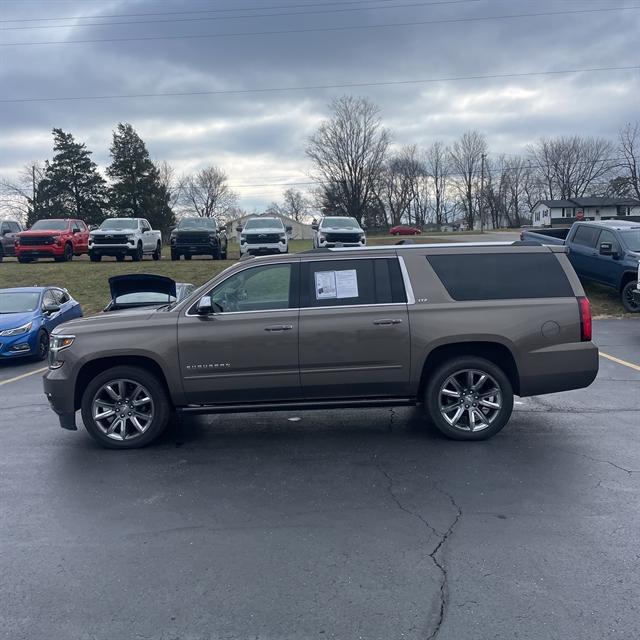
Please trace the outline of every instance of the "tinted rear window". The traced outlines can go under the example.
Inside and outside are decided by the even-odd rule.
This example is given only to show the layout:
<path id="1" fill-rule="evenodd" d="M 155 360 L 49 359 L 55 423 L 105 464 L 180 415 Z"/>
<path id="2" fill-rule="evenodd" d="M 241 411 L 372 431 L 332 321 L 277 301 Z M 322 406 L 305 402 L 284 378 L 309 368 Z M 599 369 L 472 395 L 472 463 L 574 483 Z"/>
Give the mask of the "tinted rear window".
<path id="1" fill-rule="evenodd" d="M 573 238 L 573 243 L 589 247 L 595 247 L 597 238 L 600 232 L 599 228 L 587 226 L 579 226 L 576 231 Z"/>
<path id="2" fill-rule="evenodd" d="M 458 301 L 566 297 L 573 297 L 574 293 L 562 267 L 554 254 L 549 253 L 507 253 L 501 254 L 434 255 L 426 257 L 453 299 Z"/>

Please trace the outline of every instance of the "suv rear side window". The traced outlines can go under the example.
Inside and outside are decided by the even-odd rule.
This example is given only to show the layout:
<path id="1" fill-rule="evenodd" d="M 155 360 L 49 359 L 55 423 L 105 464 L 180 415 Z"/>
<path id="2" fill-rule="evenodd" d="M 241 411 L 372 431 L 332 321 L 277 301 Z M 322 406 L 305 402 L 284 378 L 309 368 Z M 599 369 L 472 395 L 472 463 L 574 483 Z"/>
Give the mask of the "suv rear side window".
<path id="1" fill-rule="evenodd" d="M 302 264 L 302 282 L 301 307 L 318 307 L 402 303 L 406 303 L 406 295 L 400 269 L 397 258 L 383 259 L 332 260 L 310 261 Z"/>
<path id="2" fill-rule="evenodd" d="M 587 226 L 579 226 L 576 231 L 573 238 L 573 243 L 576 244 L 588 247 L 595 247 L 600 230 L 598 228 Z"/>
<path id="3" fill-rule="evenodd" d="M 426 257 L 452 298 L 458 301 L 567 297 L 573 297 L 574 293 L 562 267 L 553 253 L 506 253 L 500 254 L 434 255 Z"/>

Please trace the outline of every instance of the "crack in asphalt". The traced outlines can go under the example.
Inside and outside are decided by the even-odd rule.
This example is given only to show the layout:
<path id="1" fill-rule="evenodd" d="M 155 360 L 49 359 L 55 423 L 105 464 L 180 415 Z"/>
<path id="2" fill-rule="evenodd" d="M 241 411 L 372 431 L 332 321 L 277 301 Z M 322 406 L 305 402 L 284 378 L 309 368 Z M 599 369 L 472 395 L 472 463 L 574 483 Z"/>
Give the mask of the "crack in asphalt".
<path id="1" fill-rule="evenodd" d="M 380 472 L 387 480 L 387 491 L 399 509 L 422 523 L 431 533 L 439 538 L 438 542 L 428 556 L 441 575 L 439 594 L 440 603 L 438 611 L 438 616 L 432 632 L 427 636 L 426 640 L 435 640 L 439 633 L 445 618 L 448 602 L 448 573 L 444 561 L 441 561 L 438 555 L 452 534 L 462 515 L 462 511 L 453 496 L 434 483 L 433 488 L 447 498 L 456 511 L 456 515 L 445 532 L 440 532 L 435 528 L 420 514 L 406 507 L 394 491 L 394 481 L 392 475 L 374 458 L 374 464 Z"/>
<path id="2" fill-rule="evenodd" d="M 637 470 L 625 468 L 611 461 L 604 459 L 596 458 L 587 454 L 576 452 L 561 448 L 557 447 L 551 447 L 559 451 L 581 457 L 596 462 L 607 464 L 617 469 L 625 472 L 629 475 L 632 475 L 637 472 Z"/>

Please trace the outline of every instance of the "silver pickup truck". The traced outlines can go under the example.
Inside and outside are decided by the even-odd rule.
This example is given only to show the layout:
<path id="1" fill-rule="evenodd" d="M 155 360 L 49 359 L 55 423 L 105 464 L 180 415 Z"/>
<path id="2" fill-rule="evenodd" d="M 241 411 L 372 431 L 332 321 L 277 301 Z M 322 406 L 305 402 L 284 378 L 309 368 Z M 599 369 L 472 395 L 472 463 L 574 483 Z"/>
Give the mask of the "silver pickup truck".
<path id="1" fill-rule="evenodd" d="M 151 255 L 154 260 L 161 259 L 162 244 L 161 231 L 153 230 L 147 220 L 142 218 L 109 218 L 104 220 L 98 229 L 91 231 L 89 238 L 89 256 L 92 262 L 100 261 L 103 256 L 114 256 L 119 261 L 123 261 L 127 255 L 131 257 L 133 261 L 141 261 L 144 255 Z"/>

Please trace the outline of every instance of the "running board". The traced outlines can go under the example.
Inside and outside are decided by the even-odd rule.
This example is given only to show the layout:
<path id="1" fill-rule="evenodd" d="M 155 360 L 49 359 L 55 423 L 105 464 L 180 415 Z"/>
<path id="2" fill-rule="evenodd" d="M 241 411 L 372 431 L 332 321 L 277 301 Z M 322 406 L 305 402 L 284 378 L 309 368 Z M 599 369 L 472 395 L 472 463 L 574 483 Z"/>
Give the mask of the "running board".
<path id="1" fill-rule="evenodd" d="M 372 408 L 406 406 L 415 406 L 418 401 L 414 398 L 400 397 L 402 398 L 364 398 L 333 400 L 324 401 L 316 400 L 284 402 L 253 403 L 209 405 L 191 405 L 175 408 L 178 413 L 195 414 L 234 413 L 272 411 L 301 410 L 355 408 Z"/>

